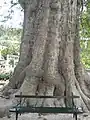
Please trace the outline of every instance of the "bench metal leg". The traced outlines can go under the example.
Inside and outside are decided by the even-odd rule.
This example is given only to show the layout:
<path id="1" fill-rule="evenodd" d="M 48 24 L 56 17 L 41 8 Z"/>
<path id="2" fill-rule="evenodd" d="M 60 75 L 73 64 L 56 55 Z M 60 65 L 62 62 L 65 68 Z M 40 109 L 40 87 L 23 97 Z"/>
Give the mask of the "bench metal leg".
<path id="1" fill-rule="evenodd" d="M 16 112 L 16 120 L 18 120 L 18 112 Z"/>
<path id="2" fill-rule="evenodd" d="M 77 113 L 74 113 L 75 120 L 77 120 Z"/>

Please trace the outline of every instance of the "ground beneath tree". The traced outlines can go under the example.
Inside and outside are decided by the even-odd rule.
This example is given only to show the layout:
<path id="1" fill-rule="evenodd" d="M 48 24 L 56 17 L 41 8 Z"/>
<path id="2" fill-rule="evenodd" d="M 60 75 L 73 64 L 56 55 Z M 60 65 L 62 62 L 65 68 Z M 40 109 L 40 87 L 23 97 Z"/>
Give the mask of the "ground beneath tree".
<path id="1" fill-rule="evenodd" d="M 20 116 L 19 116 L 18 120 L 75 120 L 72 115 L 63 114 L 53 115 L 54 114 L 50 115 L 43 116 L 43 115 L 39 117 L 38 114 L 33 114 L 27 113 L 29 114 L 24 114 Z M 13 116 L 12 114 L 10 118 L 4 117 L 5 118 L 0 118 L 0 120 L 15 120 L 15 116 L 13 113 Z M 82 116 L 78 116 L 78 120 L 90 120 L 90 115 L 86 117 Z"/>

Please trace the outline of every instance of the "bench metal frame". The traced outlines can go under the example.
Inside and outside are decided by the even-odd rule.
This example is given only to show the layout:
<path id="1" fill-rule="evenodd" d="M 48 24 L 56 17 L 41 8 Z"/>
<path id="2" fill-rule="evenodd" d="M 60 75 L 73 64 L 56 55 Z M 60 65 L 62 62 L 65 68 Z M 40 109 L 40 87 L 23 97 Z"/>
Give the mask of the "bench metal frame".
<path id="1" fill-rule="evenodd" d="M 34 106 L 36 107 L 32 106 L 28 106 L 30 105 L 24 106 L 22 104 L 22 98 L 42 98 L 40 99 L 44 98 L 42 99 L 52 98 L 50 99 L 55 98 L 61 99 L 62 98 L 66 99 L 68 97 L 66 96 L 38 96 L 30 95 L 32 96 L 28 95 L 22 95 L 20 92 L 20 95 L 16 95 L 14 96 L 20 98 L 20 100 L 19 104 L 18 104 L 9 110 L 11 112 L 15 112 L 16 114 L 16 120 L 18 120 L 18 114 L 22 115 L 20 114 L 25 113 L 40 113 L 38 114 L 43 113 L 55 113 L 53 114 L 57 113 L 72 114 L 74 115 L 72 116 L 76 118 L 74 119 L 77 120 L 77 116 L 78 114 L 82 114 L 83 113 L 83 109 L 81 110 L 78 109 L 74 103 L 74 98 L 79 98 L 79 96 L 73 96 L 73 93 L 72 96 L 68 96 L 71 98 L 72 102 L 71 105 L 72 103 L 71 107 L 67 107 L 67 105 L 65 102 L 65 107 L 38 107 Z"/>

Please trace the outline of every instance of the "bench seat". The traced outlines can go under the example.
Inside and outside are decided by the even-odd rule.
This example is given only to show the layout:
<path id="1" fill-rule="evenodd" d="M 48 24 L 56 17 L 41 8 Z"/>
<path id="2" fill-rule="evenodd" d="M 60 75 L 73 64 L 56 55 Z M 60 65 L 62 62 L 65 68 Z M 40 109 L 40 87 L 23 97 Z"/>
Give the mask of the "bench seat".
<path id="1" fill-rule="evenodd" d="M 66 107 L 68 108 L 64 107 L 30 107 L 22 106 L 20 107 L 12 108 L 8 111 L 12 112 L 25 113 L 69 113 L 67 114 L 75 113 L 79 114 L 83 112 L 75 108 Z"/>

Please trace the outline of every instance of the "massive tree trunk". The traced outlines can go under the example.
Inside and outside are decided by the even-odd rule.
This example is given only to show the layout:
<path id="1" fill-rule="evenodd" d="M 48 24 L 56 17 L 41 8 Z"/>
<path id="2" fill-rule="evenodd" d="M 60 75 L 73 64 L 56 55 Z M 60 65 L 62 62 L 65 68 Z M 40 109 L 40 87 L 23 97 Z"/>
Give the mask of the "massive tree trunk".
<path id="1" fill-rule="evenodd" d="M 79 34 L 79 20 L 80 14 L 81 0 L 26 0 L 23 5 L 24 11 L 24 21 L 23 34 L 21 46 L 20 51 L 20 59 L 18 64 L 15 69 L 14 74 L 11 80 L 10 79 L 9 87 L 14 88 L 20 88 L 20 90 L 23 94 L 30 95 L 60 95 L 60 96 L 64 94 L 65 88 L 67 97 L 68 105 L 70 105 L 70 101 L 68 96 L 69 96 L 73 91 L 74 95 L 78 95 L 80 96 L 80 100 L 75 100 L 75 102 L 78 106 L 82 106 L 86 110 L 90 110 L 90 86 L 89 88 L 90 83 L 88 75 L 82 65 L 80 59 L 80 55 Z M 42 100 L 43 105 L 56 105 L 60 104 L 62 105 L 65 103 L 62 101 L 45 101 L 44 99 L 44 103 Z M 36 102 L 30 102 L 33 104 L 38 103 L 39 106 L 39 101 L 34 101 Z"/>

